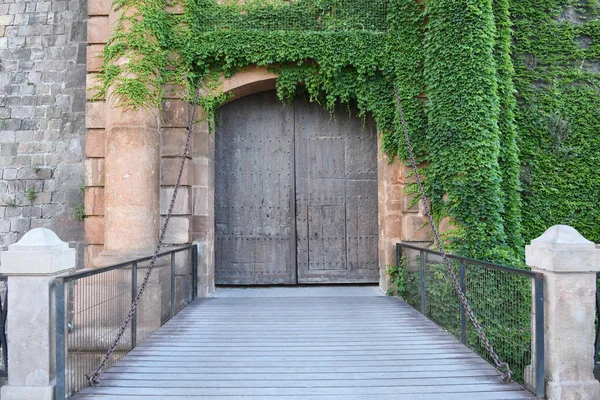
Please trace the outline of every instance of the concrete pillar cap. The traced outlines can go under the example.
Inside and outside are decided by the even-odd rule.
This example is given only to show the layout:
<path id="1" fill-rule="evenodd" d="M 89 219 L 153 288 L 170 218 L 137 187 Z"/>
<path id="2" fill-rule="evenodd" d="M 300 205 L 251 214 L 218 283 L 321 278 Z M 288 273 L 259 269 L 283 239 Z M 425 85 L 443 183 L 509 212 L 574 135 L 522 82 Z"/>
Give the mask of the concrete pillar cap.
<path id="1" fill-rule="evenodd" d="M 531 241 L 531 245 L 526 246 L 526 264 L 539 269 L 559 273 L 569 273 L 600 272 L 600 249 L 597 249 L 594 243 L 586 239 L 575 229 L 566 225 L 555 225 L 550 228 L 539 237 Z"/>
<path id="2" fill-rule="evenodd" d="M 557 248 L 580 249 L 594 249 L 596 244 L 586 239 L 573 227 L 566 225 L 555 225 L 546 230 L 541 236 L 531 241 L 532 246 L 547 248 Z"/>
<path id="3" fill-rule="evenodd" d="M 28 232 L 16 243 L 8 246 L 8 251 L 0 253 L 0 273 L 12 275 L 50 275 L 74 268 L 76 260 L 75 250 L 70 248 L 67 243 L 63 242 L 53 231 L 43 228 L 37 228 Z"/>
<path id="4" fill-rule="evenodd" d="M 18 242 L 8 246 L 9 251 L 55 251 L 67 249 L 69 248 L 68 244 L 64 242 L 51 230 L 44 228 L 35 228 L 26 233 Z"/>

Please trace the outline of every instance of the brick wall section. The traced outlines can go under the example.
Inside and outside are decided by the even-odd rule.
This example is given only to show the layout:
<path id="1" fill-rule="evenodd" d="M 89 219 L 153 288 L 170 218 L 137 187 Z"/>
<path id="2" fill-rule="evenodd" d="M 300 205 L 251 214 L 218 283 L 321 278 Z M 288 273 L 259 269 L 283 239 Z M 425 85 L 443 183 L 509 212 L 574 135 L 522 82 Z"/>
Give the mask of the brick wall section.
<path id="1" fill-rule="evenodd" d="M 83 183 L 83 142 L 85 131 L 85 81 L 87 0 L 20 1 L 4 0 L 0 4 L 0 250 L 17 241 L 29 228 L 44 227 L 54 230 L 62 240 L 70 242 L 82 251 L 83 222 L 73 219 L 73 209 L 84 200 L 80 187 Z M 31 200 L 27 198 L 27 190 L 35 191 L 35 199 Z"/>

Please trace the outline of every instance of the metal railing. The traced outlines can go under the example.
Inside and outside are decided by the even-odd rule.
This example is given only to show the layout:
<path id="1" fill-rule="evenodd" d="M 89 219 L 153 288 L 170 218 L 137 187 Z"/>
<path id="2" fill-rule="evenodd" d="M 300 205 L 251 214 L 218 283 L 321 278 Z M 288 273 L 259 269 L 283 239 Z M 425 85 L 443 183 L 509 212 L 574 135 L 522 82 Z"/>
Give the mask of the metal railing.
<path id="1" fill-rule="evenodd" d="M 594 356 L 594 375 L 596 379 L 600 380 L 600 283 L 600 273 L 597 273 L 596 278 L 596 319 L 595 323 L 596 329 L 595 349 Z"/>
<path id="2" fill-rule="evenodd" d="M 56 399 L 67 398 L 88 384 L 88 376 L 94 372 L 116 335 L 136 296 L 152 257 L 146 257 L 108 267 L 82 270 L 57 278 L 55 282 L 56 308 Z M 123 338 L 107 363 L 108 368 L 197 297 L 197 249 L 195 244 L 159 253 L 156 263 L 145 291 Z"/>
<path id="3" fill-rule="evenodd" d="M 8 377 L 8 367 L 7 346 L 6 323 L 7 316 L 8 296 L 8 276 L 0 276 L 0 377 Z"/>
<path id="4" fill-rule="evenodd" d="M 539 397 L 544 396 L 544 333 L 543 274 L 449 254 L 447 258 L 459 278 L 461 289 L 465 294 L 472 309 L 498 355 L 508 363 L 514 374 L 513 379 L 517 382 L 525 385 Z M 489 355 L 475 330 L 470 325 L 463 306 L 460 302 L 443 263 L 441 253 L 420 247 L 403 243 L 396 243 L 396 264 L 403 275 L 399 294 L 404 300 L 489 362 Z"/>

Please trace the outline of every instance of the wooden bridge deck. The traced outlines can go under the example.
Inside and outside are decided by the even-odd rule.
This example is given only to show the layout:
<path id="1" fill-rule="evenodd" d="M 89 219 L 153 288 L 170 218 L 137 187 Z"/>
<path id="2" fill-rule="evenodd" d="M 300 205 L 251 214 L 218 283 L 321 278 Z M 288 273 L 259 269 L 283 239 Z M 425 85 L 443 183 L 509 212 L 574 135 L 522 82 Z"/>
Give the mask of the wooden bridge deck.
<path id="1" fill-rule="evenodd" d="M 415 400 L 433 399 L 488 400 L 535 398 L 517 384 L 504 384 L 491 366 L 455 339 L 398 298 L 377 295 L 373 288 L 355 288 L 356 294 L 337 288 L 318 290 L 308 297 L 292 290 L 277 292 L 266 289 L 238 290 L 225 289 L 223 297 L 198 300 L 190 305 L 107 371 L 99 387 L 84 389 L 73 397 L 77 400 L 218 399 L 310 399 L 321 400 L 392 399 Z"/>

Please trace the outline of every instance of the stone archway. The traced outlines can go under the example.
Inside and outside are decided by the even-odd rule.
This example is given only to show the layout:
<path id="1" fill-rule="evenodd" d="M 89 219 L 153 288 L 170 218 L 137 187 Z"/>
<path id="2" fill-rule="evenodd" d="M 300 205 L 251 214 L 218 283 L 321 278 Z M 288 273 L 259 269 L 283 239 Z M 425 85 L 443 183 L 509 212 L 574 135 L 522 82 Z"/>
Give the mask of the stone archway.
<path id="1" fill-rule="evenodd" d="M 191 106 L 181 99 L 180 88 L 168 87 L 165 91 L 165 101 L 159 117 L 156 110 L 148 110 L 115 114 L 115 105 L 100 102 L 90 103 L 94 107 L 88 107 L 88 133 L 86 140 L 85 210 L 88 217 L 85 221 L 86 265 L 101 266 L 140 254 L 147 254 L 156 243 L 157 232 L 166 210 L 175 182 L 179 158 L 182 153 Z M 176 245 L 194 242 L 199 245 L 199 295 L 208 295 L 214 288 L 214 138 L 209 132 L 208 123 L 202 122 L 194 126 L 191 157 L 187 167 L 166 239 L 166 244 Z M 429 231 L 422 228 L 425 218 L 418 207 L 410 207 L 410 198 L 404 195 L 408 169 L 395 159 L 392 163 L 380 151 L 381 143 L 378 139 L 378 206 L 380 287 L 387 290 L 386 265 L 395 263 L 395 243 L 399 241 L 429 242 Z M 222 79 L 215 91 L 233 94 L 231 100 L 262 91 L 275 89 L 277 75 L 263 67 L 249 66 L 227 79 Z M 123 153 L 117 142 L 125 139 L 126 134 L 132 135 L 128 143 L 128 154 Z M 141 166 L 135 154 L 144 154 L 144 161 Z M 141 133 L 153 140 L 140 140 Z M 132 178 L 139 183 L 131 186 Z"/>

